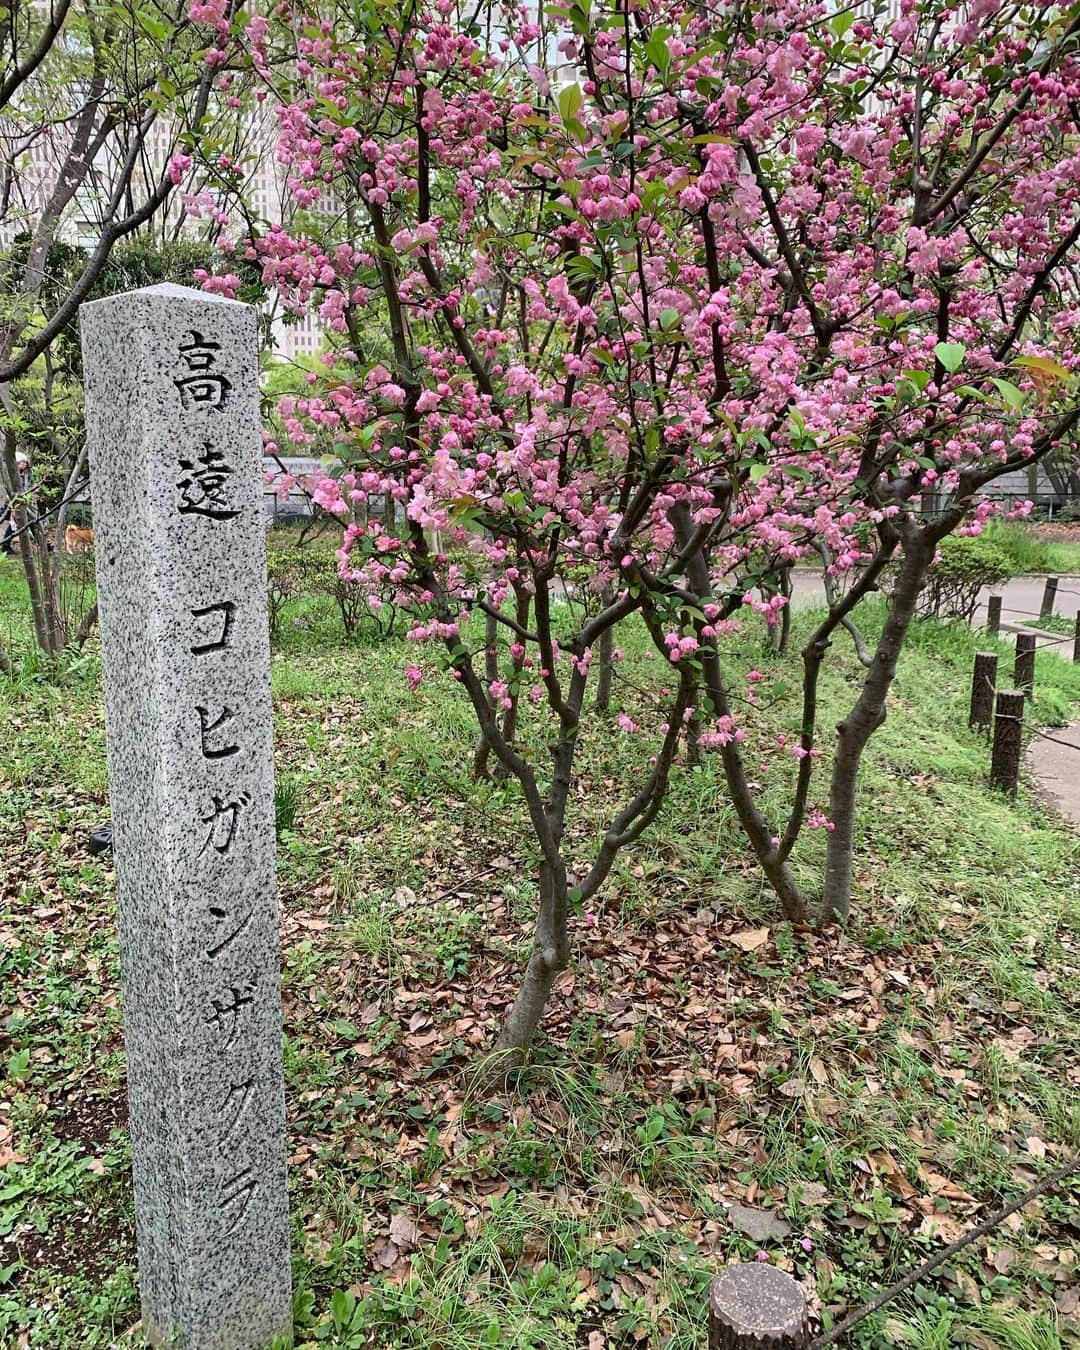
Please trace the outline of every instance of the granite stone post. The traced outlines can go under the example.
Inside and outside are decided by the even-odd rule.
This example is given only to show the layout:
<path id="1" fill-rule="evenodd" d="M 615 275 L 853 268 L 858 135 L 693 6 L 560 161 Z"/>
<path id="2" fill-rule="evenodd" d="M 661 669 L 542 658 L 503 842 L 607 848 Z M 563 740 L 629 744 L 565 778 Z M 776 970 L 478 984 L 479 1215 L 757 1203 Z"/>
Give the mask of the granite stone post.
<path id="1" fill-rule="evenodd" d="M 276 1337 L 289 1337 L 292 1327 L 275 873 L 272 742 L 255 316 L 253 308 L 172 285 L 160 285 L 84 305 L 80 311 L 104 670 L 109 781 L 113 815 L 140 1283 L 144 1328 L 153 1341 L 174 1336 L 182 1350 L 262 1350 Z"/>

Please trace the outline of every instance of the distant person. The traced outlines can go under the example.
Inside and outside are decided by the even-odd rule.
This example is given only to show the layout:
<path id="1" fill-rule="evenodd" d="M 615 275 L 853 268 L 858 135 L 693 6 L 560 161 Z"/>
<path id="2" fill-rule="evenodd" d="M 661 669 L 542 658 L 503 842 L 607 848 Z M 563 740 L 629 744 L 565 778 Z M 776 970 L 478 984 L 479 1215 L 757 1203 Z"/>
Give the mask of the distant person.
<path id="1" fill-rule="evenodd" d="M 5 504 L 5 517 L 0 540 L 0 551 L 7 555 L 12 555 L 18 532 L 13 501 L 7 500 Z M 26 494 L 30 487 L 30 470 L 28 457 L 20 451 L 15 455 L 16 475 L 16 495 Z"/>

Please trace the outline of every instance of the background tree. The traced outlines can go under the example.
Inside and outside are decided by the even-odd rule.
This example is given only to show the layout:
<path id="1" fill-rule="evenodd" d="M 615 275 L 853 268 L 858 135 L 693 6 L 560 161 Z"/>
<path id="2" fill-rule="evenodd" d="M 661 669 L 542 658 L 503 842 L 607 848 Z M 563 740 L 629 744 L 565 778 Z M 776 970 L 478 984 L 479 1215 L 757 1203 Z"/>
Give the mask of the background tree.
<path id="1" fill-rule="evenodd" d="M 88 485 L 83 413 L 81 354 L 76 316 L 22 376 L 8 386 L 7 414 L 3 422 L 9 456 L 26 452 L 32 466 L 29 492 L 15 498 L 18 551 L 27 581 L 36 643 L 41 653 L 54 658 L 70 645 L 80 646 L 93 628 L 98 608 L 92 600 L 78 611 L 64 596 L 64 535 L 72 510 L 79 507 Z M 138 238 L 119 244 L 101 270 L 87 299 L 91 299 L 165 281 L 194 286 L 197 272 L 211 265 L 213 247 L 206 242 L 182 241 L 157 248 L 148 240 Z M 48 275 L 42 289 L 47 301 L 85 267 L 86 252 L 73 246 L 55 243 L 48 256 Z M 78 585 L 79 601 L 86 599 L 86 587 Z"/>
<path id="2" fill-rule="evenodd" d="M 115 245 L 166 214 L 169 200 L 190 161 L 183 154 L 197 135 L 206 149 L 225 134 L 212 94 L 227 65 L 229 9 L 213 10 L 218 47 L 208 43 L 208 29 L 188 17 L 184 4 L 147 9 L 122 0 L 50 0 L 46 6 L 13 0 L 0 16 L 0 415 L 4 435 L 0 456 L 0 484 L 13 502 L 39 647 L 53 657 L 68 641 L 59 598 L 59 558 L 50 555 L 49 538 L 64 531 L 66 502 L 79 491 L 84 475 L 76 396 L 71 387 L 74 318 L 79 304 L 109 286 L 106 270 Z M 34 461 L 29 499 L 19 494 L 14 455 L 27 447 L 44 454 Z M 165 269 L 191 279 L 175 254 Z M 137 250 L 129 254 L 129 264 L 139 271 Z"/>

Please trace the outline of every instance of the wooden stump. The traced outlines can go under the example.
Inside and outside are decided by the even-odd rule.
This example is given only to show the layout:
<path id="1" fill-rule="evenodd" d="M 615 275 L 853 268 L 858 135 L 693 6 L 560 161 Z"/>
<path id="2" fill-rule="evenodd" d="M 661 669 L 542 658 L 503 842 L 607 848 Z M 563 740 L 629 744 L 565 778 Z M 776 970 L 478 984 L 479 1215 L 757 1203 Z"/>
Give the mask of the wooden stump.
<path id="1" fill-rule="evenodd" d="M 1058 577 L 1046 577 L 1043 596 L 1040 611 L 1040 618 L 1044 619 L 1053 615 L 1056 601 L 1056 597 L 1059 581 Z"/>
<path id="2" fill-rule="evenodd" d="M 997 654 L 992 652 L 980 652 L 975 654 L 969 716 L 969 726 L 976 726 L 985 731 L 989 731 L 993 720 L 993 710 L 997 673 Z"/>
<path id="3" fill-rule="evenodd" d="M 809 1343 L 809 1320 L 805 1298 L 797 1282 L 789 1275 L 766 1263 L 748 1263 L 728 1266 L 711 1283 L 709 1297 L 709 1350 L 803 1350 Z"/>
<path id="4" fill-rule="evenodd" d="M 1019 633 L 1016 637 L 1013 677 L 1016 688 L 1022 690 L 1029 698 L 1033 695 L 1037 638 L 1033 633 Z"/>
<path id="5" fill-rule="evenodd" d="M 1000 629 L 1002 606 L 1002 597 L 998 595 L 992 595 L 988 597 L 987 608 L 987 631 L 992 635 L 997 634 Z"/>
<path id="6" fill-rule="evenodd" d="M 1015 796 L 1017 790 L 1022 746 L 1023 719 L 1025 699 L 1022 691 L 1002 691 L 997 692 L 991 771 L 991 783 Z"/>

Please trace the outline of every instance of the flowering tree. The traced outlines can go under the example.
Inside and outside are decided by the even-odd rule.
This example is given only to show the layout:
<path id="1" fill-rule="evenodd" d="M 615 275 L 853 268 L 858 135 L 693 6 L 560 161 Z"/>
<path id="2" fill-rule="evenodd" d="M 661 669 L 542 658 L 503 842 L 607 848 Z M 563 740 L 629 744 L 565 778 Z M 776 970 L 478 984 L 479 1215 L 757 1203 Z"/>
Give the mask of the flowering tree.
<path id="1" fill-rule="evenodd" d="M 1077 6 L 908 3 L 895 23 L 800 0 L 712 9 L 652 0 L 556 3 L 542 13 L 490 2 L 464 12 L 450 0 L 420 0 L 401 7 L 281 6 L 250 43 L 251 62 L 279 101 L 281 158 L 298 212 L 292 228 L 248 226 L 210 288 L 234 294 L 252 268 L 298 312 L 317 309 L 332 339 L 321 377 L 277 407 L 276 439 L 333 451 L 347 468 L 316 486 L 316 501 L 345 522 L 341 566 L 377 607 L 389 598 L 415 615 L 412 637 L 436 645 L 473 706 L 488 754 L 520 783 L 541 860 L 536 942 L 499 1046 L 516 1056 L 530 1043 L 554 978 L 568 961 L 567 910 L 597 892 L 620 849 L 638 837 L 661 808 L 682 741 L 721 753 L 729 792 L 752 849 L 791 918 L 808 913 L 788 860 L 805 823 L 832 825 L 824 913 L 846 911 L 858 758 L 882 713 L 917 593 L 940 538 L 959 526 L 978 529 L 988 510 L 974 495 L 990 479 L 1062 443 L 1078 415 L 1066 396 L 1076 304 L 1069 264 L 1079 230 L 1075 149 Z M 727 688 L 724 641 L 750 610 L 777 621 L 786 570 L 811 550 L 848 581 L 804 649 L 803 727 L 793 751 L 791 813 L 779 825 L 767 819 L 743 761 L 753 696 Z M 649 737 L 639 789 L 610 823 L 581 880 L 571 885 L 566 822 L 590 680 L 615 624 L 634 619 L 671 667 L 670 697 Z M 894 566 L 899 568 L 885 625 L 859 696 L 841 727 L 828 818 L 812 801 L 818 674 L 834 633 Z M 911 505 L 931 484 L 950 504 L 929 521 Z M 471 648 L 464 619 L 483 613 L 488 637 Z"/>

